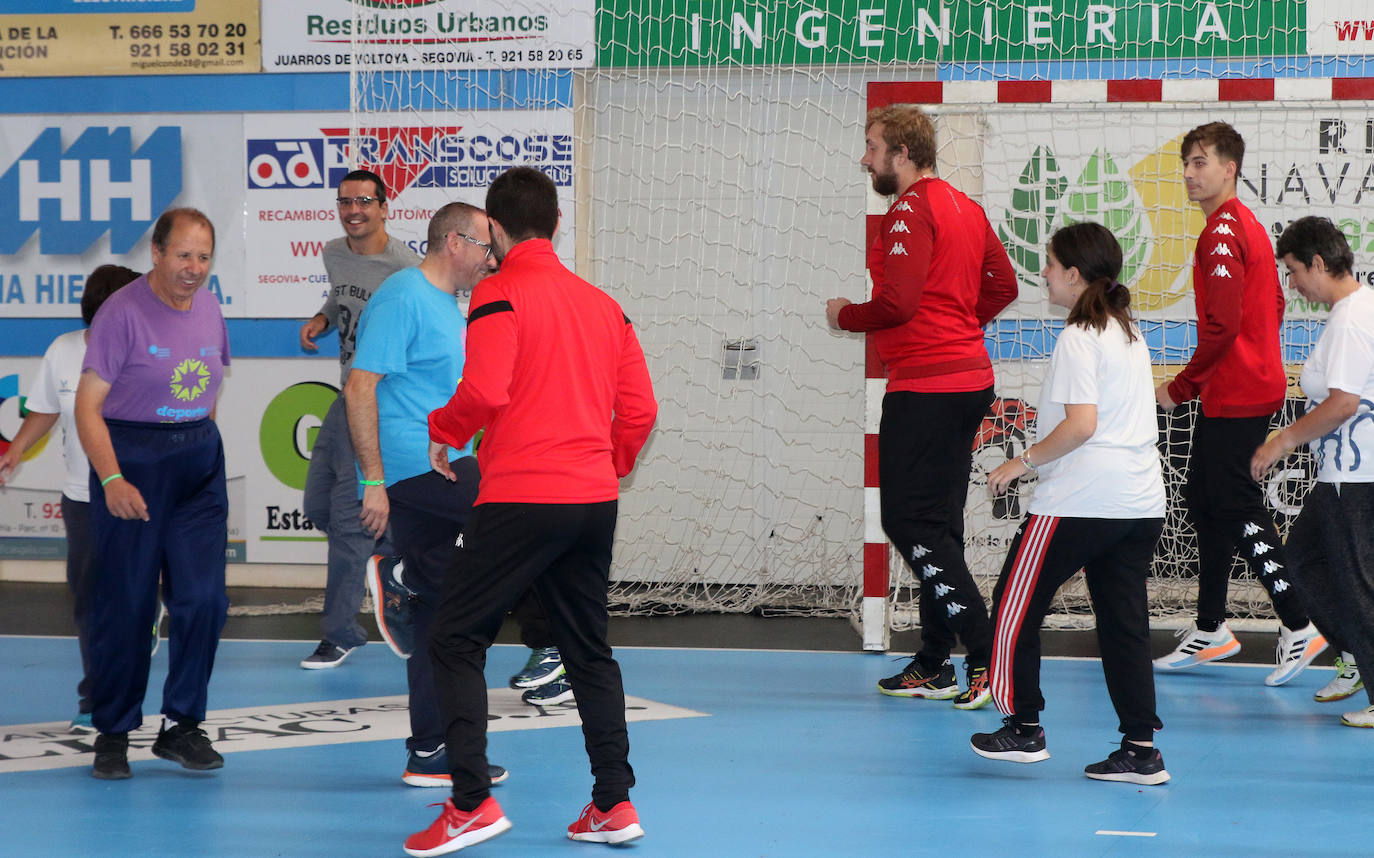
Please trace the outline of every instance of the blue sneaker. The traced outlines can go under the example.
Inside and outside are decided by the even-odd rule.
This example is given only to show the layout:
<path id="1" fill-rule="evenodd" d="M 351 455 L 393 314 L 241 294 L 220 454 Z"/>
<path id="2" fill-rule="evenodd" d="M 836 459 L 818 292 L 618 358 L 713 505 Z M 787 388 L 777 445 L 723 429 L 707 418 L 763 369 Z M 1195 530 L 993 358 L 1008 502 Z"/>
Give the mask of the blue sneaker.
<path id="1" fill-rule="evenodd" d="M 379 631 L 392 651 L 402 659 L 409 659 L 414 650 L 414 625 L 412 601 L 416 594 L 403 584 L 402 579 L 404 568 L 401 558 L 375 555 L 368 560 L 365 576 L 367 587 L 373 601 L 375 618 Z"/>
<path id="2" fill-rule="evenodd" d="M 93 725 L 91 713 L 80 713 L 70 722 L 69 729 L 70 732 L 80 734 L 91 734 L 97 732 Z"/>
<path id="3" fill-rule="evenodd" d="M 533 648 L 524 669 L 511 677 L 509 683 L 511 688 L 522 689 L 536 688 L 551 682 L 563 676 L 565 672 L 557 647 Z"/>
<path id="4" fill-rule="evenodd" d="M 435 750 L 427 753 L 414 751 L 409 752 L 406 768 L 402 780 L 408 785 L 418 787 L 440 787 L 451 788 L 452 784 L 450 769 L 445 746 L 441 745 Z M 488 772 L 492 786 L 503 782 L 509 778 L 509 771 L 501 766 L 488 764 Z"/>
<path id="5" fill-rule="evenodd" d="M 563 704 L 574 700 L 574 694 L 570 683 L 566 676 L 562 676 L 539 687 L 529 689 L 522 694 L 521 700 L 530 705 L 545 707 Z"/>

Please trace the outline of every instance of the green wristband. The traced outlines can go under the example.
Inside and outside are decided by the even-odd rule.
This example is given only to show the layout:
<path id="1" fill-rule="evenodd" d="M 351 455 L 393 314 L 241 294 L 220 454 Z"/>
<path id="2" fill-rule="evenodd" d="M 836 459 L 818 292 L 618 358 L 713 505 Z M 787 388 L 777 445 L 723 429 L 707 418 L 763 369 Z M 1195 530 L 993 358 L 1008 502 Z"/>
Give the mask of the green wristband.
<path id="1" fill-rule="evenodd" d="M 101 486 L 104 487 L 109 483 L 116 479 L 120 479 L 123 478 L 122 473 L 118 473 L 113 474 L 106 478 L 101 481 Z"/>
<path id="2" fill-rule="evenodd" d="M 381 479 L 375 480 L 370 480 L 365 479 L 359 480 L 359 484 L 367 487 L 378 486 L 382 486 L 385 484 L 385 480 Z"/>

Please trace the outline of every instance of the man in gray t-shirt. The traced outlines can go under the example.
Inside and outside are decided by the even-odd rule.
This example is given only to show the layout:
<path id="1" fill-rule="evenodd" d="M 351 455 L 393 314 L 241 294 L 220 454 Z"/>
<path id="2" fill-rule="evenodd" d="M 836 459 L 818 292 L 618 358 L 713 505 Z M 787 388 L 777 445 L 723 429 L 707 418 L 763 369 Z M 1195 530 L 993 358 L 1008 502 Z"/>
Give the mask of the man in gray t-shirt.
<path id="1" fill-rule="evenodd" d="M 351 651 L 367 642 L 367 634 L 357 621 L 365 588 L 365 566 L 374 552 L 375 540 L 362 526 L 355 458 L 342 394 L 326 414 L 312 450 L 304 498 L 304 513 L 328 538 L 327 580 L 322 620 L 322 638 L 315 652 L 300 663 L 305 669 L 338 667 Z M 397 271 L 419 264 L 419 257 L 406 244 L 387 235 L 385 224 L 388 213 L 385 184 L 379 176 L 367 170 L 354 170 L 344 177 L 338 188 L 338 212 L 345 235 L 326 243 L 322 255 L 330 286 L 324 306 L 300 330 L 301 347 L 311 352 L 317 349 L 314 339 L 334 328 L 339 331 L 341 386 L 346 382 L 354 356 L 357 322 L 368 299 L 386 278 Z"/>

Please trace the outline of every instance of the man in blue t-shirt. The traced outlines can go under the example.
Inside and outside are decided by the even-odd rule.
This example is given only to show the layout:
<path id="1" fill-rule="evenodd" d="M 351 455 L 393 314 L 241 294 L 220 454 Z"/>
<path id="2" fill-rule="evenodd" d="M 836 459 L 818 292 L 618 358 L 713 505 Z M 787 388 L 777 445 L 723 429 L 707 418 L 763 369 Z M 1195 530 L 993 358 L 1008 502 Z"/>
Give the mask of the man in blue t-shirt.
<path id="1" fill-rule="evenodd" d="M 419 265 L 399 271 L 386 279 L 367 303 L 359 321 L 354 360 L 345 387 L 349 426 L 358 461 L 363 527 L 379 538 L 391 523 L 393 544 L 403 559 L 404 583 L 392 580 L 386 570 L 369 570 L 376 598 L 387 600 L 403 594 L 419 656 L 407 659 L 411 733 L 404 782 L 413 786 L 449 787 L 451 781 L 430 660 L 425 646 L 434 612 L 461 533 L 477 493 L 478 469 L 470 446 L 452 451 L 453 481 L 430 469 L 427 413 L 448 401 L 463 373 L 466 324 L 456 296 L 496 269 L 487 217 L 483 211 L 465 203 L 450 203 L 437 211 L 429 224 L 427 253 Z M 491 766 L 493 783 L 505 778 L 506 770 Z"/>

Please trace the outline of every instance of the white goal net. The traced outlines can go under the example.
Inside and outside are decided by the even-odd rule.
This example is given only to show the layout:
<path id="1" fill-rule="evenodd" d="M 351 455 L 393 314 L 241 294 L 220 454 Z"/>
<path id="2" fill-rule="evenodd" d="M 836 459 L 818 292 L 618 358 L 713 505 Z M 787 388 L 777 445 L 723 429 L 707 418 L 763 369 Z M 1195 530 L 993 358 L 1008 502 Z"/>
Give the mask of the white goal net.
<path id="1" fill-rule="evenodd" d="M 827 331 L 823 310 L 829 296 L 865 297 L 865 217 L 884 210 L 857 164 L 871 83 L 944 80 L 945 98 L 928 108 L 937 117 L 941 174 L 982 202 L 1022 275 L 1021 298 L 988 330 L 1000 398 L 979 436 L 966 523 L 968 560 L 990 593 L 1024 500 L 987 498 L 983 474 L 1025 444 L 1043 369 L 1061 319 L 1046 305 L 1038 274 L 1043 245 L 1053 228 L 1073 220 L 1098 219 L 1114 229 L 1128 254 L 1126 275 L 1162 377 L 1186 363 L 1194 335 L 1189 266 L 1201 216 L 1183 194 L 1177 141 L 1192 126 L 1216 119 L 1231 121 L 1249 141 L 1240 196 L 1273 229 L 1309 212 L 1330 216 L 1360 245 L 1356 268 L 1366 277 L 1373 227 L 1358 212 L 1365 194 L 1374 194 L 1374 133 L 1363 102 L 1332 102 L 1331 89 L 1287 87 L 1339 75 L 1341 68 L 1314 63 L 1296 70 L 1254 60 L 1291 51 L 1303 31 L 1295 1 L 1054 3 L 1044 35 L 1055 40 L 1133 38 L 1129 51 L 1063 50 L 1043 64 L 1026 45 L 1043 34 L 1020 3 L 877 5 L 885 13 L 867 18 L 844 4 L 602 0 L 598 7 L 599 61 L 595 68 L 535 73 L 517 88 L 511 75 L 355 71 L 354 127 L 401 121 L 453 126 L 490 101 L 550 112 L 552 133 L 570 127 L 574 152 L 560 253 L 585 277 L 620 299 L 644 343 L 661 407 L 657 428 L 622 496 L 612 599 L 617 610 L 798 612 L 858 616 L 864 541 L 880 540 L 874 504 L 865 504 L 865 436 L 876 431 L 876 395 L 866 383 L 863 338 Z M 1192 612 L 1195 546 L 1178 501 L 1193 410 L 1186 407 L 1161 424 L 1171 508 L 1154 573 L 1155 614 L 1163 617 Z M 1285 358 L 1295 376 L 1325 314 L 1293 297 L 1285 328 Z M 1266 488 L 1283 529 L 1309 481 L 1304 456 L 1295 456 Z M 915 582 L 894 557 L 887 617 L 893 630 L 915 624 Z M 1238 573 L 1230 609 L 1243 618 L 1271 615 L 1263 592 Z M 1054 80 L 1055 96 L 1025 102 L 999 97 L 997 80 Z M 1151 100 L 1109 98 L 1107 78 L 1164 82 Z M 1260 80 L 1250 99 L 1221 101 L 1217 77 Z M 1086 598 L 1070 584 L 1059 609 L 1069 620 L 1087 613 Z M 480 202 L 480 188 L 451 195 Z"/>

